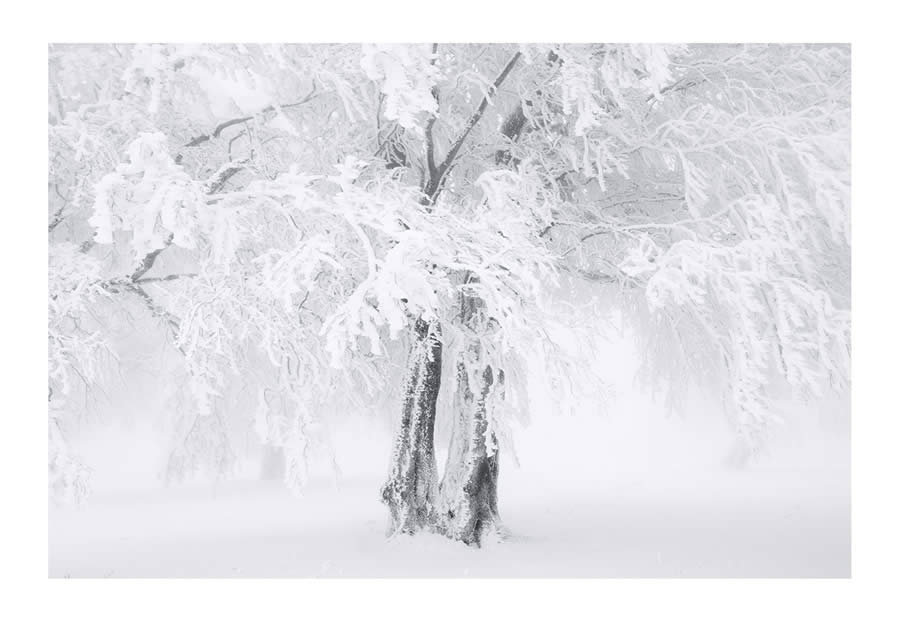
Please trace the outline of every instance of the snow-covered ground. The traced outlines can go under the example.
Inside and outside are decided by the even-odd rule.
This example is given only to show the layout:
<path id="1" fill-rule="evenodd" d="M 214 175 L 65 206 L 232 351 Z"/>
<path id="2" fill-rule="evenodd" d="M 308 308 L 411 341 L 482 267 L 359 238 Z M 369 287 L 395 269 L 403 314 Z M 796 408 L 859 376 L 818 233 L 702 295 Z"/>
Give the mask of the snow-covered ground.
<path id="1" fill-rule="evenodd" d="M 95 493 L 89 504 L 79 509 L 51 507 L 49 529 L 51 577 L 432 577 L 720 577 L 844 577 L 850 573 L 850 513 L 849 424 L 846 412 L 798 409 L 766 456 L 739 471 L 726 466 L 730 438 L 724 422 L 710 414 L 680 419 L 667 418 L 648 398 L 619 399 L 607 414 L 546 418 L 522 430 L 517 445 L 519 466 L 506 454 L 501 465 L 500 510 L 511 537 L 478 550 L 431 535 L 386 539 L 387 510 L 379 503 L 378 488 L 386 471 L 390 439 L 385 424 L 359 418 L 341 425 L 335 447 L 340 476 L 319 470 L 302 497 L 294 497 L 279 484 L 244 478 L 214 485 L 197 482 L 166 488 L 136 474 L 150 463 L 136 435 L 102 436 L 84 447 L 86 457 L 94 456 Z"/>

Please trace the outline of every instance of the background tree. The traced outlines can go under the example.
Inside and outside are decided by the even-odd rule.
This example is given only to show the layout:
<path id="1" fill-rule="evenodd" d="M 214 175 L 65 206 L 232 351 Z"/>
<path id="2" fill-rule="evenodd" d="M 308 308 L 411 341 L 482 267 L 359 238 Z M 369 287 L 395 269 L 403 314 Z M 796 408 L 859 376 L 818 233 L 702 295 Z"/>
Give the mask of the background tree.
<path id="1" fill-rule="evenodd" d="M 530 391 L 551 389 L 560 408 L 583 403 L 598 385 L 582 361 L 596 356 L 596 306 L 569 304 L 564 287 L 592 285 L 624 313 L 647 341 L 648 375 L 674 394 L 694 373 L 719 391 L 749 453 L 763 443 L 777 415 L 772 403 L 781 388 L 812 395 L 847 383 L 849 363 L 849 49 L 840 46 L 474 45 L 400 46 L 53 46 L 50 56 L 51 415 L 59 431 L 74 393 L 103 382 L 91 369 L 117 316 L 96 309 L 141 308 L 157 320 L 180 355 L 170 473 L 181 474 L 207 464 L 226 472 L 233 457 L 227 421 L 250 411 L 261 440 L 286 451 L 285 481 L 299 487 L 318 420 L 348 409 L 373 410 L 371 397 L 401 405 L 389 476 L 382 492 L 396 532 L 436 531 L 474 545 L 501 529 L 498 510 L 499 448 L 510 445 L 510 422 L 530 415 Z M 51 463 L 62 488 L 71 490 L 78 469 L 51 425 Z M 452 423 L 448 460 L 439 483 L 435 454 L 435 423 L 444 416 Z M 236 394 L 250 392 L 257 403 L 249 410 Z M 581 348 L 561 347 L 574 334 Z M 547 386 L 528 386 L 538 372 Z"/>

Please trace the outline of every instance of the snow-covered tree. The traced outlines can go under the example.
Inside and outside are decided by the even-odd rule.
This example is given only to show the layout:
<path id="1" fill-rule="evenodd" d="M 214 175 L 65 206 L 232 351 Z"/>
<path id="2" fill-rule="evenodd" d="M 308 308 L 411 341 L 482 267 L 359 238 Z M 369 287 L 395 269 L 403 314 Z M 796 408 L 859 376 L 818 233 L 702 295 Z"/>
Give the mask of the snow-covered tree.
<path id="1" fill-rule="evenodd" d="M 262 442 L 285 449 L 287 483 L 302 486 L 307 455 L 321 419 L 343 409 L 372 409 L 373 399 L 398 403 L 400 412 L 389 475 L 382 492 L 395 532 L 435 531 L 473 545 L 501 529 L 497 499 L 500 448 L 510 444 L 510 423 L 530 415 L 536 373 L 563 409 L 596 390 L 600 379 L 585 377 L 584 356 L 602 356 L 591 330 L 593 308 L 564 303 L 560 282 L 586 282 L 603 289 L 647 341 L 648 375 L 673 390 L 695 374 L 720 391 L 746 447 L 759 448 L 777 417 L 771 401 L 784 387 L 809 396 L 846 384 L 849 374 L 849 48 L 823 45 L 209 45 L 52 46 L 50 52 L 50 310 L 51 470 L 59 487 L 83 489 L 78 462 L 67 452 L 61 431 L 73 394 L 103 381 L 102 361 L 114 358 L 108 315 L 91 311 L 132 305 L 155 318 L 182 362 L 174 377 L 178 418 L 169 468 L 177 474 L 207 463 L 226 471 L 232 457 L 227 418 L 249 417 Z M 452 429 L 447 465 L 439 482 L 434 440 L 436 420 L 447 417 Z M 578 335 L 579 353 L 556 343 L 560 332 Z M 254 408 L 236 407 L 236 386 L 255 400 Z"/>

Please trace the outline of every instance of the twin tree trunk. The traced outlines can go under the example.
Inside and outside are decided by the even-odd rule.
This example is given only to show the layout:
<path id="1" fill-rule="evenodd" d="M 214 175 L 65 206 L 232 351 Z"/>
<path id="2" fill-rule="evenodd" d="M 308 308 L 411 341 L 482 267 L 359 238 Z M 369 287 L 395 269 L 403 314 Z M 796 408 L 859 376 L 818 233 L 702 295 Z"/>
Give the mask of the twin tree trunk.
<path id="1" fill-rule="evenodd" d="M 499 470 L 497 439 L 490 427 L 487 402 L 496 382 L 502 383 L 502 375 L 496 380 L 491 366 L 483 362 L 483 353 L 479 344 L 471 343 L 464 351 L 468 364 L 457 363 L 457 394 L 454 403 L 454 417 L 447 463 L 442 481 L 438 484 L 434 445 L 434 427 L 437 411 L 437 399 L 441 381 L 442 347 L 440 328 L 437 322 L 418 319 L 414 328 L 414 338 L 408 362 L 401 422 L 395 439 L 389 478 L 382 490 L 382 496 L 391 513 L 391 532 L 412 534 L 422 530 L 440 533 L 470 545 L 479 546 L 486 534 L 501 532 L 497 502 L 497 486 Z M 478 315 L 478 300 L 463 296 L 463 322 L 470 325 Z"/>
<path id="2" fill-rule="evenodd" d="M 497 438 L 490 425 L 489 400 L 494 391 L 502 391 L 503 374 L 492 369 L 476 336 L 462 348 L 462 359 L 457 362 L 457 393 L 453 402 L 455 411 L 447 464 L 442 481 L 438 486 L 434 446 L 434 430 L 440 386 L 443 348 L 440 325 L 436 320 L 426 321 L 420 317 L 416 320 L 404 387 L 403 411 L 394 444 L 390 474 L 382 490 L 382 497 L 391 513 L 391 533 L 414 533 L 425 529 L 479 547 L 486 534 L 502 532 L 497 506 L 497 486 L 499 470 Z M 440 164 L 435 163 L 432 129 L 436 117 L 430 120 L 425 130 L 427 175 L 422 179 L 423 205 L 427 209 L 434 205 L 457 155 L 470 132 L 479 122 L 490 102 L 521 56 L 521 52 L 516 52 L 497 77 Z M 465 331 L 478 335 L 489 321 L 483 314 L 483 302 L 472 294 L 462 293 L 460 316 Z M 499 132 L 508 140 L 515 141 L 523 130 L 526 120 L 521 102 L 504 123 Z M 402 148 L 387 149 L 388 168 L 406 167 L 408 159 Z M 505 147 L 496 153 L 496 164 L 518 164 Z M 473 283 L 473 275 L 464 273 L 464 283 Z M 439 101 L 439 93 L 433 89 L 434 100 Z M 555 53 L 548 61 L 555 61 Z"/>

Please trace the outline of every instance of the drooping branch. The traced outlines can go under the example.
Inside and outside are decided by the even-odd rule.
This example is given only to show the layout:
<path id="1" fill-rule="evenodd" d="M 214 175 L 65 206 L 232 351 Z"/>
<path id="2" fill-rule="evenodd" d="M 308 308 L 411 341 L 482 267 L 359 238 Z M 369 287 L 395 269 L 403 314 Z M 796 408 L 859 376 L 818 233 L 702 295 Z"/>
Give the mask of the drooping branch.
<path id="1" fill-rule="evenodd" d="M 100 287 L 112 293 L 126 292 L 136 295 L 153 315 L 162 318 L 177 335 L 180 329 L 181 320 L 177 317 L 157 304 L 141 285 L 127 278 L 115 279 L 101 283 Z M 184 353 L 180 346 L 178 349 Z"/>
<path id="2" fill-rule="evenodd" d="M 230 162 L 223 166 L 204 183 L 204 190 L 206 194 L 210 195 L 218 193 L 229 179 L 246 167 L 248 160 L 239 160 L 234 162 Z M 133 283 L 137 283 L 154 265 L 156 260 L 161 252 L 173 244 L 174 235 L 170 234 L 164 242 L 162 247 L 154 250 L 145 255 L 139 264 L 137 269 L 133 272 L 130 278 Z"/>
<path id="3" fill-rule="evenodd" d="M 130 283 L 126 281 L 122 284 L 125 290 L 135 294 L 140 297 L 150 311 L 155 315 L 165 320 L 173 330 L 176 335 L 180 329 L 180 319 L 158 305 L 148 293 L 138 283 Z"/>

